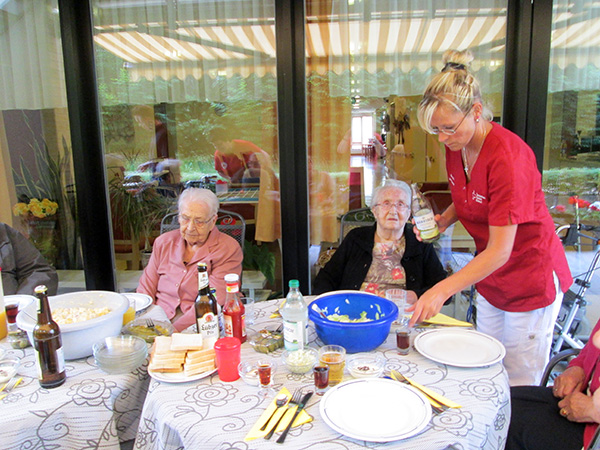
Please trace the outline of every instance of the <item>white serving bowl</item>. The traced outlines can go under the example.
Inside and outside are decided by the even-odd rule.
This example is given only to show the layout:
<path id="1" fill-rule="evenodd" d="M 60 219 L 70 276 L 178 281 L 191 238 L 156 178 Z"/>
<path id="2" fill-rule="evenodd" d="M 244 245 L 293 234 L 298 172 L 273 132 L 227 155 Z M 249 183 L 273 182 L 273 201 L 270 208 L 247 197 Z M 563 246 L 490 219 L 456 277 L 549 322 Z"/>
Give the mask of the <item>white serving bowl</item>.
<path id="1" fill-rule="evenodd" d="M 93 344 L 106 337 L 119 335 L 122 327 L 123 316 L 129 305 L 128 299 L 121 294 L 109 291 L 81 291 L 49 297 L 49 302 L 51 310 L 55 308 L 73 308 L 77 307 L 98 308 L 106 307 L 111 310 L 108 314 L 85 321 L 68 324 L 60 325 L 64 356 L 68 360 L 78 359 L 92 355 Z M 37 299 L 19 311 L 17 318 L 17 325 L 27 332 L 30 342 L 33 342 L 33 329 L 37 321 Z"/>

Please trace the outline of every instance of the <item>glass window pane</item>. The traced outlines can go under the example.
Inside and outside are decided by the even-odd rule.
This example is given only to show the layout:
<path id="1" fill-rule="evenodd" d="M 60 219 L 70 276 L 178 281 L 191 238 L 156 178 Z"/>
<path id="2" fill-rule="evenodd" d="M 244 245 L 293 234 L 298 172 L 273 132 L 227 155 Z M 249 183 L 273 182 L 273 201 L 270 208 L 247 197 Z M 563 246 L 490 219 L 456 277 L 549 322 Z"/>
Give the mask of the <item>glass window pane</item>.
<path id="1" fill-rule="evenodd" d="M 0 86 L 0 152 L 2 164 L 0 205 L 1 221 L 23 232 L 54 268 L 60 269 L 59 276 L 63 279 L 65 269 L 81 269 L 80 251 L 76 223 L 75 189 L 64 77 L 63 62 L 57 1 L 38 2 L 16 0 L 0 9 Z M 80 288 L 85 288 L 81 272 Z M 20 207 L 12 209 L 18 202 Z"/>
<path id="2" fill-rule="evenodd" d="M 307 0 L 306 28 L 308 131 L 310 170 L 310 233 L 314 254 L 326 255 L 327 248 L 337 245 L 340 239 L 340 216 L 349 210 L 368 206 L 374 188 L 386 177 L 422 182 L 447 182 L 444 151 L 435 136 L 426 135 L 420 128 L 416 119 L 417 106 L 430 79 L 442 68 L 442 53 L 449 49 L 470 49 L 476 57 L 471 68 L 481 84 L 485 100 L 496 118 L 502 116 L 507 0 L 482 0 L 439 3 L 434 14 L 431 2 L 354 2 L 327 0 Z M 371 130 L 361 127 L 360 133 L 355 122 L 359 116 L 364 123 L 371 123 Z M 324 255 L 315 264 L 321 267 L 327 259 Z M 359 133 L 363 148 L 356 152 Z M 379 139 L 385 144 L 385 151 L 379 145 Z M 470 240 L 464 234 L 455 238 Z"/>
<path id="3" fill-rule="evenodd" d="M 596 8 L 584 7 L 585 3 L 554 0 L 553 5 L 552 30 L 546 122 L 543 176 L 543 187 L 546 194 L 546 202 L 557 225 L 581 224 L 596 227 L 600 226 L 599 178 L 600 167 L 600 11 Z M 574 276 L 586 273 L 590 266 L 591 260 L 597 249 L 597 243 L 593 240 L 573 235 L 575 239 L 565 246 L 571 270 Z M 600 313 L 598 302 L 588 302 L 587 312 L 592 328 Z M 597 239 L 600 232 L 594 229 L 583 233 Z M 576 332 L 586 336 L 589 331 L 587 324 Z M 566 230 L 559 233 L 564 237 Z M 578 314 L 576 324 L 581 319 Z"/>
<path id="4" fill-rule="evenodd" d="M 255 1 L 180 2 L 174 10 L 167 5 L 157 6 L 155 1 L 117 2 L 93 1 L 97 70 L 107 162 L 114 180 L 111 184 L 113 223 L 118 269 L 141 270 L 144 249 L 150 249 L 153 241 L 160 232 L 160 222 L 167 209 L 176 209 L 176 200 L 180 191 L 187 186 L 205 187 L 217 191 L 221 199 L 221 208 L 240 213 L 247 223 L 246 238 L 251 246 L 246 254 L 246 267 L 268 275 L 267 288 L 277 291 L 281 272 L 275 261 L 280 261 L 278 240 L 280 236 L 279 179 L 276 103 L 274 1 Z M 143 206 L 131 201 L 133 197 L 143 198 Z"/>

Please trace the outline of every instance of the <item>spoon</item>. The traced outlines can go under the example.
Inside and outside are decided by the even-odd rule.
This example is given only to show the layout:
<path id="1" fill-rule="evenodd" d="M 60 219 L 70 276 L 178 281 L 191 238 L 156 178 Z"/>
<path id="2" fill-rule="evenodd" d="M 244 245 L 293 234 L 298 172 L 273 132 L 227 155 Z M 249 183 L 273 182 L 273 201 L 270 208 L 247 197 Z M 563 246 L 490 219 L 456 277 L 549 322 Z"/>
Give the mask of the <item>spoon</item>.
<path id="1" fill-rule="evenodd" d="M 287 395 L 283 394 L 280 394 L 276 399 L 276 408 L 268 419 L 260 429 L 260 431 L 264 431 L 266 428 L 268 424 L 275 414 L 279 408 L 283 406 L 287 403 L 288 399 Z"/>
<path id="2" fill-rule="evenodd" d="M 313 303 L 311 306 L 314 311 L 318 313 L 321 317 L 327 320 L 329 320 L 327 316 L 325 314 L 317 305 Z"/>

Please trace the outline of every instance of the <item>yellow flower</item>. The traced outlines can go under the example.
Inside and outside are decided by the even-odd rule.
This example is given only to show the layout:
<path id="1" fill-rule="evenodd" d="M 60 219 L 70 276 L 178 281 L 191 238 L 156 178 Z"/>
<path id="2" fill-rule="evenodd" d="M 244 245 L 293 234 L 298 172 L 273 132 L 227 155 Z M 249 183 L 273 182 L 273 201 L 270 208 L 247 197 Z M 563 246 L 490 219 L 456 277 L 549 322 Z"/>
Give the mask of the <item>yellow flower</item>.
<path id="1" fill-rule="evenodd" d="M 26 215 L 29 211 L 27 204 L 21 202 L 17 203 L 13 206 L 13 214 L 16 216 L 22 215 Z"/>
<path id="2" fill-rule="evenodd" d="M 55 215 L 58 209 L 58 203 L 52 201 L 47 198 L 42 199 L 42 202 L 36 198 L 32 198 L 28 204 L 22 203 L 18 203 L 13 206 L 13 214 L 26 216 L 30 213 L 35 217 L 39 218 L 43 218 Z"/>

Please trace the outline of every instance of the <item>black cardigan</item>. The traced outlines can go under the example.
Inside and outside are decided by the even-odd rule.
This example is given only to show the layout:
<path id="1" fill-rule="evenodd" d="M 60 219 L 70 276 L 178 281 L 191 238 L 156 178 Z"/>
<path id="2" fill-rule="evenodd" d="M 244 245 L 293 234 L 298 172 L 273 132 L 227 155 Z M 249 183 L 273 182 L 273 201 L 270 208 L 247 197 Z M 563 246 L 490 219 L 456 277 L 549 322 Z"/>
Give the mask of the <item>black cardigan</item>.
<path id="1" fill-rule="evenodd" d="M 319 271 L 313 285 L 313 294 L 318 295 L 322 293 L 337 290 L 358 290 L 365 279 L 372 262 L 372 253 L 376 228 L 376 225 L 356 228 L 349 232 L 324 268 Z M 406 243 L 405 250 L 401 263 L 406 273 L 406 290 L 412 290 L 420 297 L 427 290 L 446 277 L 446 273 L 442 266 L 432 245 L 423 243 L 417 240 L 412 230 L 412 224 L 406 223 L 404 234 Z"/>

